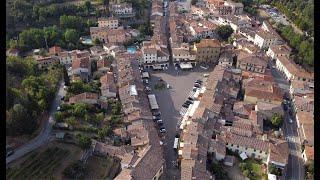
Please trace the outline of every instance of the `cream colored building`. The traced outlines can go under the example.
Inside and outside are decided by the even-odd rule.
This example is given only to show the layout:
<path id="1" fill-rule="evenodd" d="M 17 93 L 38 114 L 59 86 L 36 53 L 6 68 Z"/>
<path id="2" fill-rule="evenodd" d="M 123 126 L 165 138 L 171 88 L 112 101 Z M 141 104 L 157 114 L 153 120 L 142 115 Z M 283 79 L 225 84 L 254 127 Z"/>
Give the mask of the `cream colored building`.
<path id="1" fill-rule="evenodd" d="M 119 27 L 119 22 L 117 18 L 111 17 L 109 18 L 98 18 L 98 27 L 106 27 L 110 29 L 115 29 Z"/>
<path id="2" fill-rule="evenodd" d="M 197 53 L 196 54 L 196 61 L 198 62 L 202 62 L 209 63 L 213 64 L 218 62 L 221 48 L 221 45 L 219 41 L 215 39 L 203 39 L 200 41 L 201 42 L 194 45 L 194 48 Z"/>

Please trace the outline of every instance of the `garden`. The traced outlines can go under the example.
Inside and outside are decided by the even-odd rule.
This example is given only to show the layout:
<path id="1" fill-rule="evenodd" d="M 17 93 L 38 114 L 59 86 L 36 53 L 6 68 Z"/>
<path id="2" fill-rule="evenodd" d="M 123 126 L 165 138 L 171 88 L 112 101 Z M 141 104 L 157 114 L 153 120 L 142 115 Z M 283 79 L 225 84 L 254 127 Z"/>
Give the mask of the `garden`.
<path id="1" fill-rule="evenodd" d="M 243 161 L 244 162 L 239 163 L 239 167 L 245 177 L 247 177 L 251 180 L 261 180 L 265 175 L 263 171 L 262 170 L 263 168 L 262 163 L 254 159 L 250 158 L 247 159 Z"/>
<path id="2" fill-rule="evenodd" d="M 55 171 L 61 164 L 64 159 L 70 155 L 70 151 L 68 150 L 57 147 L 51 147 L 49 148 L 48 148 L 44 151 L 40 153 L 38 152 L 34 152 L 29 155 L 21 164 L 15 167 L 8 168 L 6 172 L 6 178 L 9 179 L 51 179 L 54 177 L 53 175 Z"/>

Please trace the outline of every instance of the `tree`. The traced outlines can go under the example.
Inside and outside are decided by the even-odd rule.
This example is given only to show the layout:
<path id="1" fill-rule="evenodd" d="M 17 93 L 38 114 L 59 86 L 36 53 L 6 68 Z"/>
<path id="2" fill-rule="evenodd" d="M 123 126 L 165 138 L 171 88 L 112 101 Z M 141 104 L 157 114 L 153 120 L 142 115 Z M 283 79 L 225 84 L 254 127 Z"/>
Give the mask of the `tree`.
<path id="1" fill-rule="evenodd" d="M 283 119 L 283 118 L 280 114 L 276 113 L 272 115 L 272 117 L 271 121 L 273 126 L 277 128 L 278 128 L 282 125 Z"/>
<path id="2" fill-rule="evenodd" d="M 91 144 L 91 138 L 89 136 L 81 134 L 77 134 L 76 137 L 79 145 L 82 149 L 86 149 L 90 148 Z"/>
<path id="3" fill-rule="evenodd" d="M 82 103 L 78 103 L 74 105 L 73 108 L 73 114 L 78 117 L 83 117 L 87 112 L 86 108 L 86 104 Z"/>
<path id="4" fill-rule="evenodd" d="M 6 134 L 10 135 L 14 135 L 31 134 L 36 128 L 37 123 L 35 118 L 31 116 L 31 114 L 23 105 L 19 104 L 15 104 L 12 109 L 9 110 L 8 117 L 9 117 L 6 122 L 6 129 L 8 130 Z"/>
<path id="5" fill-rule="evenodd" d="M 56 122 L 62 122 L 63 121 L 63 117 L 61 112 L 59 111 L 55 113 L 55 118 Z"/>
<path id="6" fill-rule="evenodd" d="M 87 170 L 85 165 L 79 160 L 73 163 L 65 169 L 64 169 L 63 173 L 67 178 L 74 179 L 82 179 L 85 175 Z"/>
<path id="7" fill-rule="evenodd" d="M 77 44 L 77 43 L 79 40 L 79 35 L 77 31 L 73 29 L 67 29 L 64 34 L 65 41 L 69 43 L 76 44 Z"/>
<path id="8" fill-rule="evenodd" d="M 306 165 L 306 169 L 308 173 L 311 177 L 314 176 L 314 160 L 309 160 Z"/>
<path id="9" fill-rule="evenodd" d="M 93 45 L 100 45 L 101 43 L 101 41 L 97 38 L 95 38 L 93 43 L 95 44 Z"/>
<path id="10" fill-rule="evenodd" d="M 219 26 L 216 30 L 216 32 L 221 40 L 226 40 L 230 37 L 233 32 L 233 30 L 230 25 L 221 25 L 223 26 Z"/>
<path id="11" fill-rule="evenodd" d="M 70 78 L 69 78 L 67 70 L 65 66 L 63 68 L 63 74 L 65 85 L 68 86 L 70 85 Z"/>
<path id="12" fill-rule="evenodd" d="M 103 112 L 96 114 L 96 118 L 95 116 L 97 122 L 99 122 L 103 121 L 105 117 Z"/>

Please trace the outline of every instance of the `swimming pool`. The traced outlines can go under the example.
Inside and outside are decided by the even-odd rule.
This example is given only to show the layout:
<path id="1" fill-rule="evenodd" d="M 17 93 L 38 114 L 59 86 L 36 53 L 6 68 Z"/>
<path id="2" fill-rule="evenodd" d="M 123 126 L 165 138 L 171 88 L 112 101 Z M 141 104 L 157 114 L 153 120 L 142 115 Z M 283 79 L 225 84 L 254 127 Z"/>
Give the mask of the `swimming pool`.
<path id="1" fill-rule="evenodd" d="M 132 46 L 127 48 L 127 52 L 134 54 L 136 51 L 136 47 Z"/>
<path id="2" fill-rule="evenodd" d="M 84 44 L 88 44 L 89 45 L 93 44 L 92 39 L 91 38 L 87 38 L 83 37 L 82 40 L 83 38 L 82 43 Z"/>

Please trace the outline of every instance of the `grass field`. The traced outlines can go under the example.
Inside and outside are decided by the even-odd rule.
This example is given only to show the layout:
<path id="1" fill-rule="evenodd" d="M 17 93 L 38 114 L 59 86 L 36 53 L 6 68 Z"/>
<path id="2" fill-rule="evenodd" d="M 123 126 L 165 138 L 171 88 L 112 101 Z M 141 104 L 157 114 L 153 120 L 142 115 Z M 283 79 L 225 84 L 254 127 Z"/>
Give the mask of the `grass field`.
<path id="1" fill-rule="evenodd" d="M 46 151 L 40 152 L 40 153 L 36 151 L 29 154 L 27 158 L 22 161 L 19 165 L 7 169 L 6 174 L 6 178 L 9 179 L 53 179 L 53 174 L 60 165 L 65 158 L 70 155 L 70 151 L 68 150 L 57 147 L 51 147 L 44 150 Z"/>

